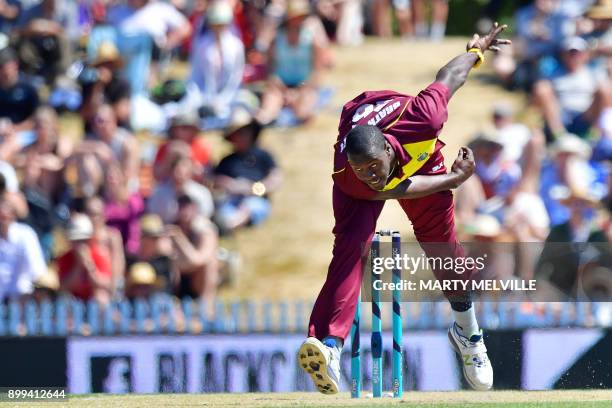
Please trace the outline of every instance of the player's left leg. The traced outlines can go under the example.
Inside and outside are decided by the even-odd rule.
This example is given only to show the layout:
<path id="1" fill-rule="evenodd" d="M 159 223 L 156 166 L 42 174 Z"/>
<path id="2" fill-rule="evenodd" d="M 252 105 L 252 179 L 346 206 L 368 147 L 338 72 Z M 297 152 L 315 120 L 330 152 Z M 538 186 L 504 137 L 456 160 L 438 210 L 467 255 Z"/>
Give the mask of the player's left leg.
<path id="1" fill-rule="evenodd" d="M 410 200 L 400 200 L 400 204 L 412 222 L 416 237 L 428 258 L 460 258 L 465 256 L 464 250 L 458 241 L 455 233 L 453 197 L 451 191 L 444 191 L 422 198 Z M 493 371 L 487 355 L 482 333 L 478 325 L 469 292 L 444 292 L 451 305 L 455 322 L 448 332 L 449 339 L 452 346 L 462 359 L 464 376 L 472 388 L 479 390 L 485 390 L 491 388 L 493 381 Z M 470 280 L 470 271 L 459 275 L 453 271 L 443 270 L 433 270 L 437 280 L 453 279 Z"/>

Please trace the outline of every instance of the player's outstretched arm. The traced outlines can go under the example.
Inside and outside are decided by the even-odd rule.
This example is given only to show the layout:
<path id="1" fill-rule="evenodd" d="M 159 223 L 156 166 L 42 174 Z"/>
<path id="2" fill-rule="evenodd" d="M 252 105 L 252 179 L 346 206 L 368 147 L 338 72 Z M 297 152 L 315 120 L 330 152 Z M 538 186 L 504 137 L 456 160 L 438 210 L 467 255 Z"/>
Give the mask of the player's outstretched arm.
<path id="1" fill-rule="evenodd" d="M 471 69 L 478 66 L 484 59 L 484 54 L 486 50 L 499 51 L 499 45 L 508 44 L 512 42 L 507 39 L 497 39 L 498 36 L 508 25 L 500 25 L 496 22 L 487 35 L 481 37 L 475 33 L 466 46 L 467 52 L 456 57 L 443 67 L 441 68 L 436 77 L 436 82 L 440 82 L 444 84 L 449 88 L 451 95 L 464 84 Z"/>
<path id="2" fill-rule="evenodd" d="M 450 173 L 430 176 L 420 175 L 410 177 L 391 190 L 380 192 L 372 199 L 374 200 L 403 199 L 411 199 L 426 196 L 440 191 L 444 191 L 456 188 L 469 178 L 474 173 L 475 167 L 475 163 L 473 153 L 468 147 L 462 147 L 459 151 L 458 156 L 452 166 Z"/>

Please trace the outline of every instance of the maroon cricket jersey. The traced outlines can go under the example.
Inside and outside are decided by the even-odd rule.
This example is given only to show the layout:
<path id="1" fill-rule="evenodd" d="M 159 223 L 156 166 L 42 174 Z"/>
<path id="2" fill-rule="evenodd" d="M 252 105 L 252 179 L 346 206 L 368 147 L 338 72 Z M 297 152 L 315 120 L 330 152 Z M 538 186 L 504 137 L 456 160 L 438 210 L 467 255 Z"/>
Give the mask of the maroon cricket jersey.
<path id="1" fill-rule="evenodd" d="M 344 105 L 339 124 L 339 135 L 335 145 L 334 170 L 332 177 L 336 185 L 347 195 L 360 199 L 371 199 L 377 192 L 358 179 L 351 168 L 345 150 L 345 137 L 355 125 L 374 125 L 380 128 L 396 153 L 400 165 L 399 174 L 388 181 L 383 191 L 393 189 L 402 181 L 418 172 L 429 160 L 437 152 L 443 147 L 444 143 L 438 140 L 438 136 L 447 118 L 447 106 L 450 95 L 448 88 L 440 82 L 434 82 L 415 97 L 391 91 L 366 91 Z"/>

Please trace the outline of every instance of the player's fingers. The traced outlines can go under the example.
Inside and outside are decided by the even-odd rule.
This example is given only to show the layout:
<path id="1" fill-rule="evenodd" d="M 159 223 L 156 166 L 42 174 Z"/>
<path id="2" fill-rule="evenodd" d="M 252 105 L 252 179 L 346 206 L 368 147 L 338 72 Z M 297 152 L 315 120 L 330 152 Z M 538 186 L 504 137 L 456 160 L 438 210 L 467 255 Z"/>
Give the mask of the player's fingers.
<path id="1" fill-rule="evenodd" d="M 463 150 L 464 154 L 464 159 L 471 161 L 475 160 L 474 159 L 473 152 L 469 147 L 462 147 L 461 149 Z"/>
<path id="2" fill-rule="evenodd" d="M 494 42 L 495 45 L 506 44 L 510 44 L 513 42 L 509 39 L 496 39 Z"/>
<path id="3" fill-rule="evenodd" d="M 491 46 L 490 45 L 489 50 L 496 52 L 499 52 L 500 50 L 500 48 L 496 46 Z"/>

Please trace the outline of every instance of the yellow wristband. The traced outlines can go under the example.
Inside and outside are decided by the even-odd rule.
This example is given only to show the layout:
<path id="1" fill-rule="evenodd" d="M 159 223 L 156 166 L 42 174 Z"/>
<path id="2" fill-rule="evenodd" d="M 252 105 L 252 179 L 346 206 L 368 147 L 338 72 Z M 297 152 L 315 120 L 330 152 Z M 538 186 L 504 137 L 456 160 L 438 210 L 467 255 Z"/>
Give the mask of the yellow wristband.
<path id="1" fill-rule="evenodd" d="M 478 59 L 474 65 L 474 68 L 478 68 L 485 60 L 485 58 L 483 52 L 478 48 L 472 48 L 468 50 L 468 53 L 475 53 L 478 57 Z"/>

